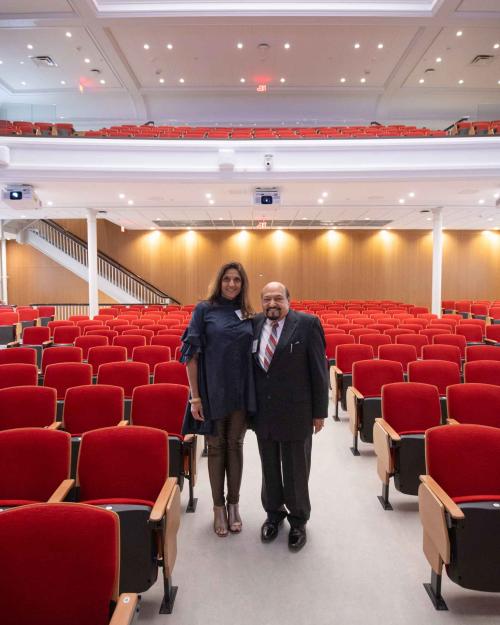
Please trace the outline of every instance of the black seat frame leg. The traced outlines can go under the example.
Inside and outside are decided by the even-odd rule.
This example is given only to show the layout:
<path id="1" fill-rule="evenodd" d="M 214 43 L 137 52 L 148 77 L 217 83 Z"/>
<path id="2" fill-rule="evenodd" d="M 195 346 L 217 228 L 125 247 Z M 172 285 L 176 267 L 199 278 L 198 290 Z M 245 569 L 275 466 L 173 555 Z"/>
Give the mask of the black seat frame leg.
<path id="1" fill-rule="evenodd" d="M 382 506 L 384 510 L 388 511 L 392 511 L 394 509 L 389 501 L 389 482 L 386 484 L 383 483 L 382 488 L 382 495 L 377 497 Z"/>
<path id="2" fill-rule="evenodd" d="M 424 583 L 423 585 L 431 600 L 436 610 L 444 611 L 448 610 L 447 606 L 442 596 L 441 591 L 441 587 L 442 575 L 438 575 L 434 570 L 431 570 L 431 583 Z"/>

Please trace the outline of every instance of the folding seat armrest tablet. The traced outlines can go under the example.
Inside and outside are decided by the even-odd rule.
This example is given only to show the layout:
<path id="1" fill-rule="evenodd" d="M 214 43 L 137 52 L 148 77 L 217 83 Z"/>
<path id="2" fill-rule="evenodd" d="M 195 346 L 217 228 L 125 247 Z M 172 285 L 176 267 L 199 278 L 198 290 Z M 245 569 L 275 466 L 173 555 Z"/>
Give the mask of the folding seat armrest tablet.
<path id="1" fill-rule="evenodd" d="M 59 503 L 64 501 L 72 489 L 75 485 L 75 479 L 64 479 L 54 492 L 48 500 L 48 503 Z"/>
<path id="2" fill-rule="evenodd" d="M 111 620 L 109 621 L 109 625 L 132 625 L 138 612 L 138 595 L 135 593 L 122 593 L 119 597 L 114 610 Z"/>
<path id="3" fill-rule="evenodd" d="M 358 391 L 355 387 L 351 386 L 347 388 L 346 396 L 347 412 L 348 412 L 350 428 L 353 435 L 357 434 L 359 428 L 360 418 L 360 408 L 364 398 L 363 394 Z"/>

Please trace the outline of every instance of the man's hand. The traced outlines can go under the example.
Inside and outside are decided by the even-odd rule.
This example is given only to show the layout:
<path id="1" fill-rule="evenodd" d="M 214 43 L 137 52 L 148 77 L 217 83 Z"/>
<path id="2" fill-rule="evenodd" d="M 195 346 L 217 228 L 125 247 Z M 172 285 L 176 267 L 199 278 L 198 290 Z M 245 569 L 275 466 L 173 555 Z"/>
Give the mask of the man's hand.
<path id="1" fill-rule="evenodd" d="M 323 429 L 324 425 L 324 419 L 320 418 L 321 419 L 313 419 L 314 434 L 316 434 L 320 432 Z"/>

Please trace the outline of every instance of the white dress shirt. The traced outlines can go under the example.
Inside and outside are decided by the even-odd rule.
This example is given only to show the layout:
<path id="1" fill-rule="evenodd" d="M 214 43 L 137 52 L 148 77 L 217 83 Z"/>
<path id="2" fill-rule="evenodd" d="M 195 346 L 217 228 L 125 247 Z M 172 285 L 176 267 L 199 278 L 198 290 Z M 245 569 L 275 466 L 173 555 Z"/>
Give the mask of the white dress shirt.
<path id="1" fill-rule="evenodd" d="M 266 348 L 271 334 L 273 321 L 266 319 L 263 325 L 260 338 L 259 353 L 259 361 L 262 367 L 264 367 L 264 360 Z M 278 321 L 277 332 L 277 341 L 278 343 L 282 332 L 286 317 Z"/>

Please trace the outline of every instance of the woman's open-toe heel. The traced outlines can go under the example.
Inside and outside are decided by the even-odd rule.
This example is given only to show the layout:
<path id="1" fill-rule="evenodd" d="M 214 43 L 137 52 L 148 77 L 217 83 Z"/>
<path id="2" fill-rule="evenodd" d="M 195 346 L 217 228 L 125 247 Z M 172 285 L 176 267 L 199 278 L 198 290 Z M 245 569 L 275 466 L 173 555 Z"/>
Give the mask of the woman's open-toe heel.
<path id="1" fill-rule="evenodd" d="M 242 521 L 239 512 L 239 504 L 233 504 L 227 503 L 228 518 L 229 530 L 233 533 L 238 533 L 242 531 Z"/>
<path id="2" fill-rule="evenodd" d="M 228 523 L 227 514 L 225 506 L 214 506 L 213 510 L 214 512 L 214 532 L 220 537 L 224 537 L 228 535 Z"/>

